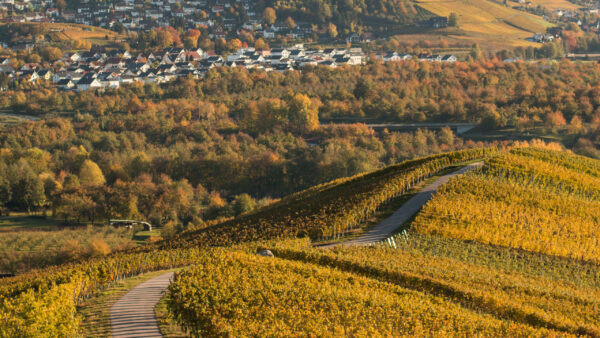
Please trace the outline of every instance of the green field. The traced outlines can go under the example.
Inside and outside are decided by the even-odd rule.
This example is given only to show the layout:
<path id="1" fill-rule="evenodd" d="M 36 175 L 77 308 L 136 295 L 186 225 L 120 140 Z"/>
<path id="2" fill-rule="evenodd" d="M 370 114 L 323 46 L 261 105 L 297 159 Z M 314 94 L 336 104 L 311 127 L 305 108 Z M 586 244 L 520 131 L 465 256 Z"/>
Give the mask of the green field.
<path id="1" fill-rule="evenodd" d="M 124 228 L 115 228 L 111 226 L 63 226 L 62 221 L 49 217 L 41 216 L 13 215 L 0 218 L 0 273 L 14 272 L 24 272 L 34 268 L 38 268 L 63 262 L 107 254 L 112 251 L 126 249 L 145 244 L 151 236 L 156 239 L 160 239 L 160 231 L 141 231 Z"/>

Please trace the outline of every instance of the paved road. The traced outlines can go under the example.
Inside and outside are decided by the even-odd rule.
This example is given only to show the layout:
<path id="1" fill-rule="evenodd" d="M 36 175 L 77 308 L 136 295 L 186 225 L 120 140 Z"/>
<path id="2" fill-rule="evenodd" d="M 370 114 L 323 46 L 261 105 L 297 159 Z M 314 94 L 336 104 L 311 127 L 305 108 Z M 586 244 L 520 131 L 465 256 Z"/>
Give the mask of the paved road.
<path id="1" fill-rule="evenodd" d="M 149 280 L 139 285 L 131 290 L 111 307 L 110 311 L 111 329 L 113 337 L 162 337 L 155 316 L 154 309 L 156 305 L 161 299 L 173 276 L 173 272 L 169 272 Z"/>
<path id="2" fill-rule="evenodd" d="M 390 236 L 393 232 L 421 209 L 421 207 L 431 199 L 436 191 L 453 177 L 467 172 L 483 165 L 483 161 L 469 165 L 454 172 L 441 177 L 426 187 L 406 202 L 396 211 L 389 217 L 382 221 L 366 233 L 355 239 L 350 241 L 323 246 L 320 248 L 332 247 L 340 245 L 344 246 L 357 245 L 359 246 L 381 241 Z"/>

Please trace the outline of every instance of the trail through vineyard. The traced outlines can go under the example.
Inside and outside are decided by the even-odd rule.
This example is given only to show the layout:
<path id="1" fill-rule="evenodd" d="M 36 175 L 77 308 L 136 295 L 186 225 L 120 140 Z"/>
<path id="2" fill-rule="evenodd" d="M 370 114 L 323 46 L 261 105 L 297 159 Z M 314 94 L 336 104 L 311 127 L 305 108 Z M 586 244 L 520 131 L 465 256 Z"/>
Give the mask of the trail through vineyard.
<path id="1" fill-rule="evenodd" d="M 162 297 L 172 278 L 174 272 L 169 272 L 149 280 L 132 289 L 112 306 L 110 312 L 112 337 L 162 337 L 155 316 L 154 309 Z"/>
<path id="2" fill-rule="evenodd" d="M 382 241 L 389 237 L 414 215 L 433 197 L 435 192 L 452 178 L 482 166 L 484 162 L 477 162 L 464 167 L 459 170 L 443 176 L 439 178 L 427 186 L 405 203 L 389 217 L 385 219 L 364 234 L 355 239 L 349 241 L 322 246 L 322 248 L 334 247 L 339 245 L 346 246 L 354 245 L 361 246 Z"/>
<path id="3" fill-rule="evenodd" d="M 111 324 L 113 336 L 117 337 L 139 337 L 160 336 L 160 331 L 154 313 L 154 309 L 169 285 L 173 273 L 171 272 L 152 279 L 134 288 L 114 304 L 111 308 Z M 321 248 L 328 248 L 340 245 L 366 245 L 384 240 L 391 235 L 408 220 L 418 212 L 434 195 L 437 190 L 452 178 L 482 166 L 484 162 L 476 162 L 468 165 L 458 170 L 438 178 L 406 202 L 389 217 L 385 219 L 364 234 L 355 239 L 345 242 L 321 246 Z"/>

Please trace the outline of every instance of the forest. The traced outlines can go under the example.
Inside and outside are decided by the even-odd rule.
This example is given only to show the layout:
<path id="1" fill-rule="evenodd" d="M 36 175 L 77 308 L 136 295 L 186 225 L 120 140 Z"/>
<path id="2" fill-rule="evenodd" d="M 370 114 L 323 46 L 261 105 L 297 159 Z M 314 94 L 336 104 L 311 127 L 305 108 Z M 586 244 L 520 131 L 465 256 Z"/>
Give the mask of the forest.
<path id="1" fill-rule="evenodd" d="M 198 225 L 208 220 L 239 215 L 289 194 L 323 182 L 372 170 L 419 156 L 483 145 L 454 134 L 449 128 L 436 131 L 420 130 L 405 133 L 374 131 L 362 123 L 343 123 L 358 120 L 398 122 L 474 122 L 482 132 L 511 128 L 522 134 L 566 135 L 565 144 L 583 154 L 597 156 L 600 119 L 600 93 L 598 64 L 573 62 L 503 63 L 496 59 L 469 63 L 439 64 L 420 62 L 372 63 L 364 67 L 344 67 L 336 70 L 320 67 L 282 73 L 225 68 L 212 69 L 203 80 L 185 78 L 162 85 L 138 84 L 107 91 L 61 92 L 49 87 L 21 85 L 4 93 L 0 99 L 2 111 L 41 116 L 43 120 L 4 126 L 0 138 L 0 204 L 5 210 L 46 212 L 62 218 L 66 223 L 103 222 L 112 217 L 148 219 L 156 224 L 173 226 L 175 233 L 187 224 Z"/>

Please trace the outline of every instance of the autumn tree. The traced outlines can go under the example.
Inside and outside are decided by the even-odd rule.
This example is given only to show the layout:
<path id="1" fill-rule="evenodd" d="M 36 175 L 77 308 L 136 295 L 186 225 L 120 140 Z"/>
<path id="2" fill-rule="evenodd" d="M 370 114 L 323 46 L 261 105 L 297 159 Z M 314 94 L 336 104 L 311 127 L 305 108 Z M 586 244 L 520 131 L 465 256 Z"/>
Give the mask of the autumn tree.
<path id="1" fill-rule="evenodd" d="M 274 9 L 270 7 L 267 7 L 263 12 L 262 18 L 265 23 L 271 25 L 275 22 L 277 18 L 276 13 Z"/>
<path id="2" fill-rule="evenodd" d="M 21 164 L 21 170 L 20 177 L 13 190 L 13 199 L 15 204 L 28 211 L 29 212 L 44 205 L 46 201 L 46 197 L 42 180 L 34 173 L 28 165 Z"/>
<path id="3" fill-rule="evenodd" d="M 448 26 L 451 27 L 458 27 L 458 16 L 456 13 L 452 12 L 449 16 L 448 19 Z"/>
<path id="4" fill-rule="evenodd" d="M 338 35 L 338 31 L 336 25 L 332 24 L 334 23 L 329 23 L 327 30 L 328 34 L 330 38 L 336 38 Z"/>
<path id="5" fill-rule="evenodd" d="M 53 47 L 45 47 L 40 50 L 40 55 L 44 60 L 52 62 L 57 60 L 63 57 L 63 53 L 62 52 L 59 48 Z"/>
<path id="6" fill-rule="evenodd" d="M 64 13 L 62 12 L 66 9 L 67 5 L 65 0 L 57 0 L 56 3 L 56 8 L 59 9 L 60 13 Z"/>
<path id="7" fill-rule="evenodd" d="M 255 41 L 254 48 L 257 50 L 262 50 L 267 48 L 267 46 L 265 42 L 262 38 L 260 38 Z"/>
<path id="8" fill-rule="evenodd" d="M 227 48 L 230 52 L 234 52 L 242 48 L 242 44 L 240 40 L 236 38 L 234 39 L 232 39 L 227 42 Z"/>
<path id="9" fill-rule="evenodd" d="M 235 216 L 236 216 L 252 211 L 255 207 L 256 209 L 256 202 L 250 195 L 246 194 L 242 194 L 235 197 L 233 202 L 232 204 L 232 208 Z"/>
<path id="10" fill-rule="evenodd" d="M 288 102 L 289 117 L 289 121 L 292 128 L 300 132 L 306 132 L 315 130 L 319 126 L 318 109 L 321 103 L 311 100 L 308 96 L 298 93 L 293 95 Z"/>
<path id="11" fill-rule="evenodd" d="M 285 21 L 286 26 L 290 29 L 292 29 L 296 26 L 295 22 L 291 17 L 287 17 L 287 19 Z"/>
<path id="12" fill-rule="evenodd" d="M 80 181 L 83 186 L 96 186 L 105 184 L 106 180 L 101 170 L 98 165 L 94 162 L 90 160 L 85 160 L 81 168 L 79 173 L 79 177 Z"/>

